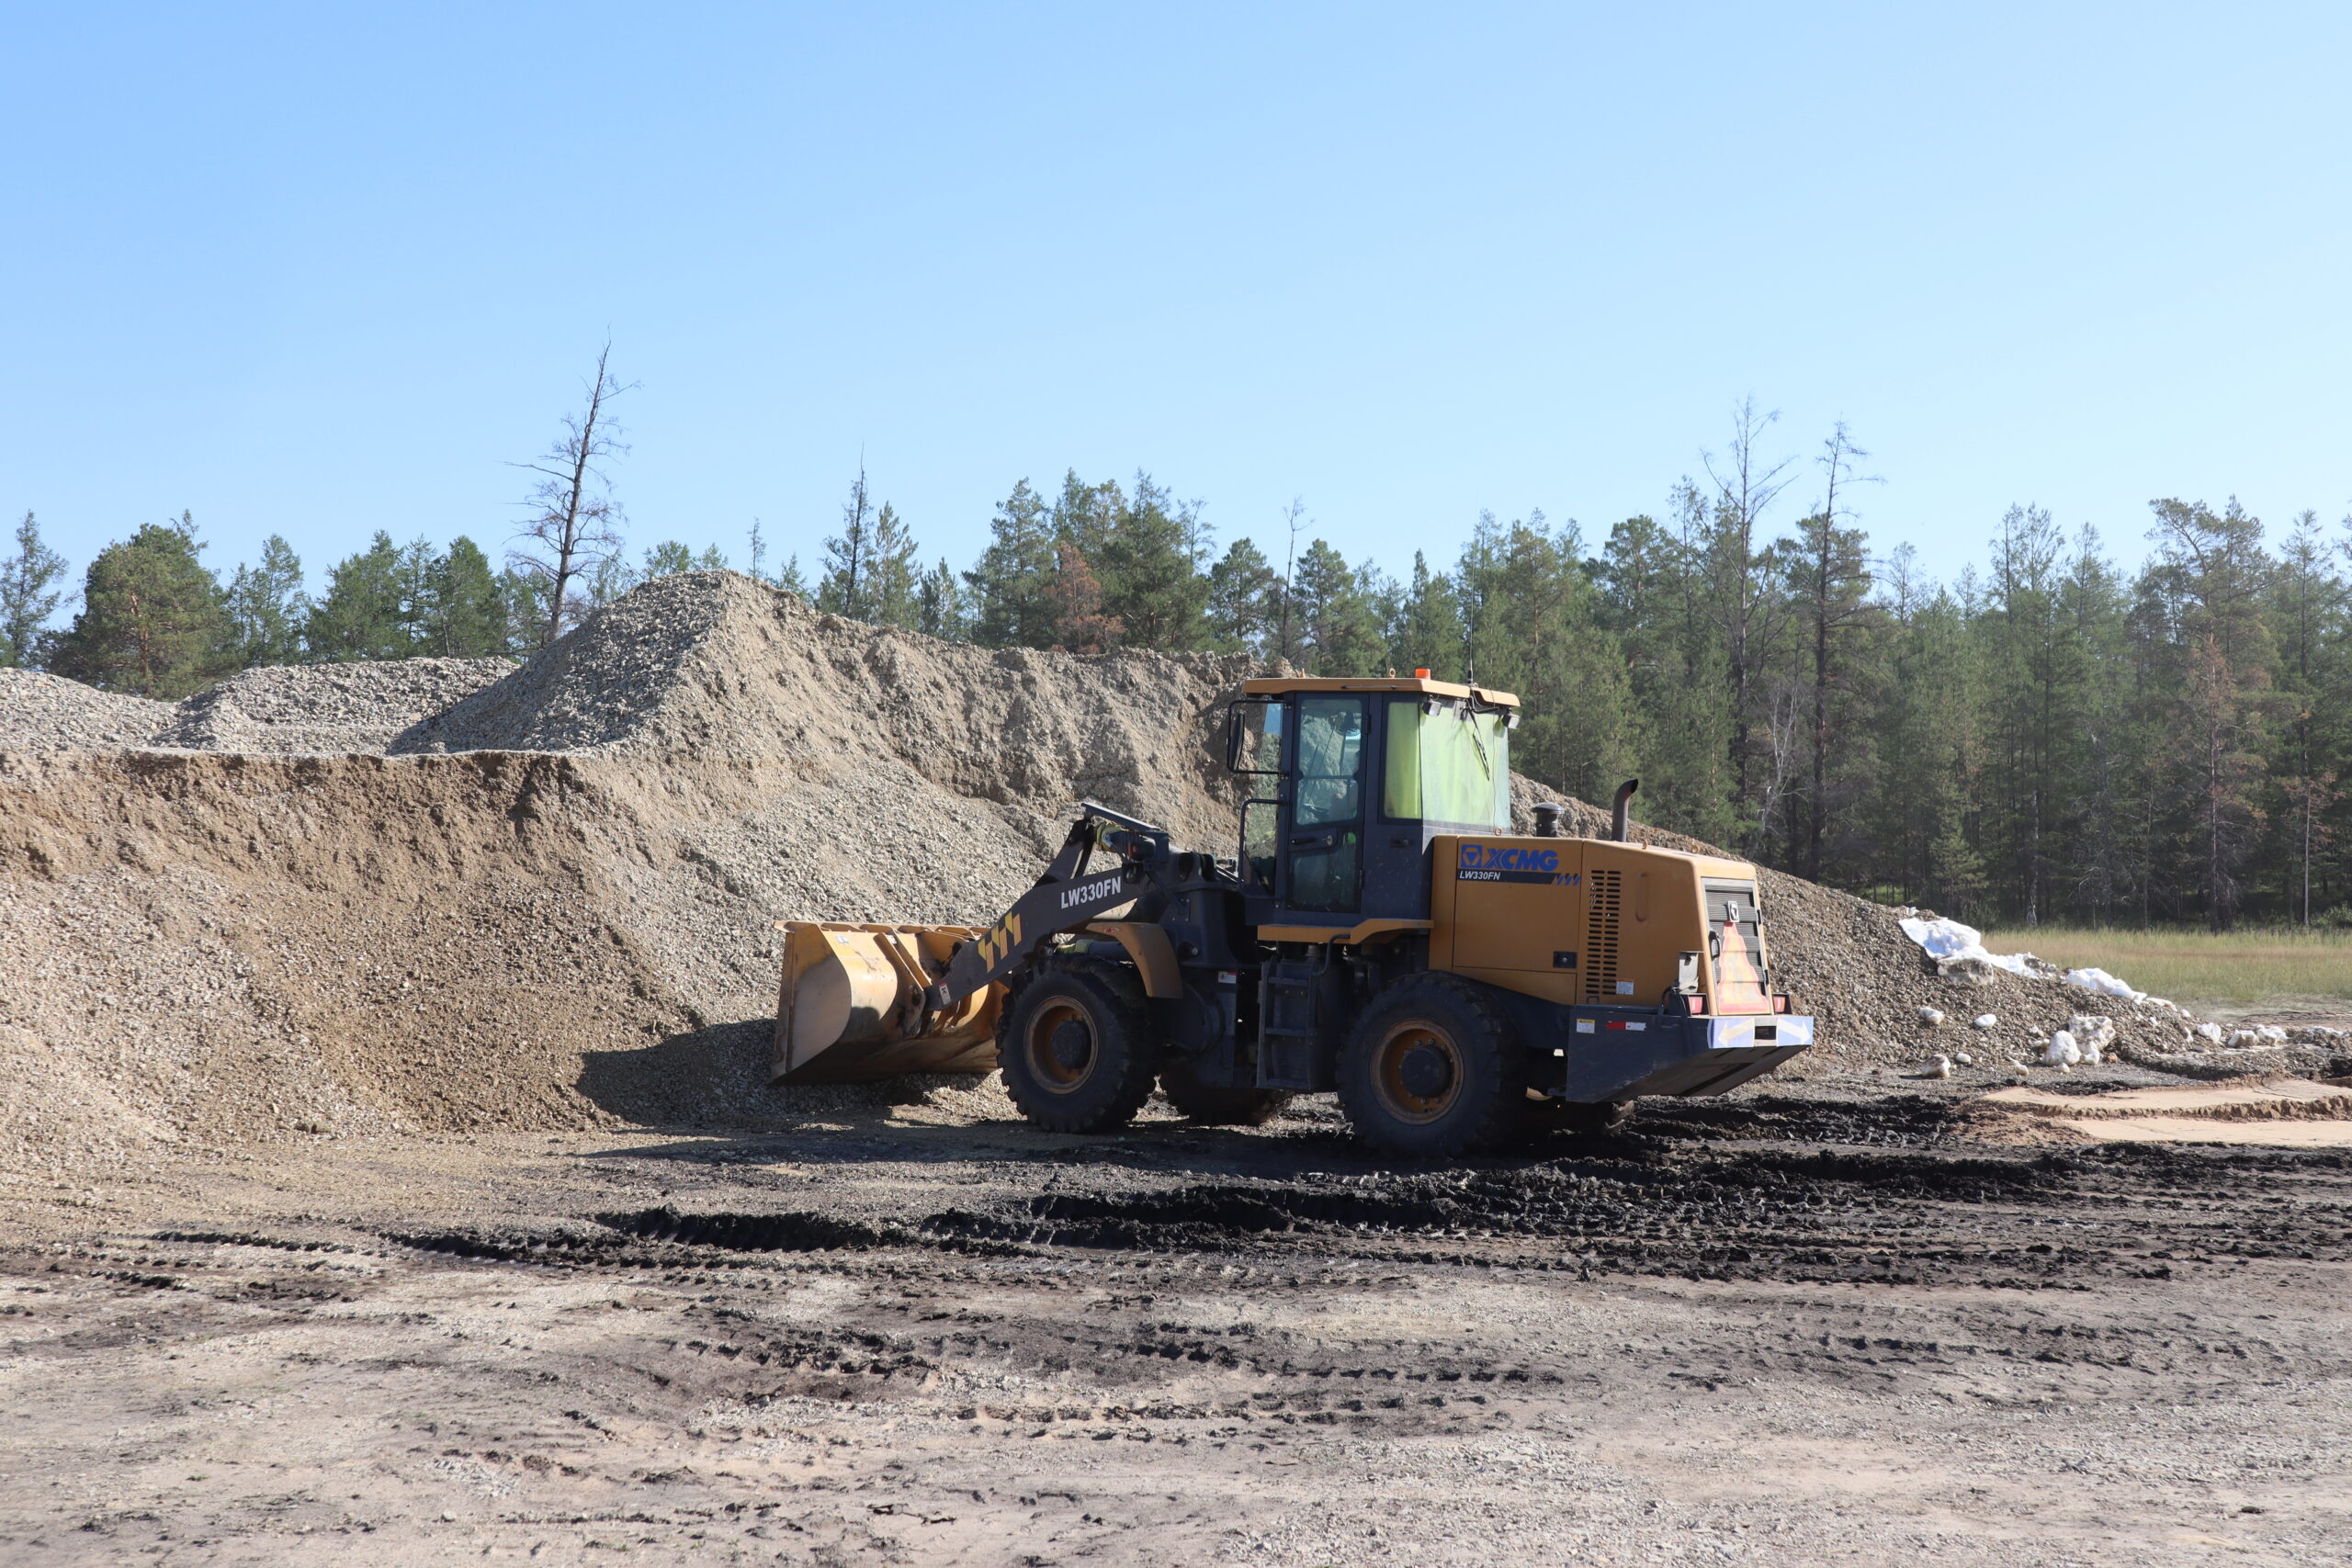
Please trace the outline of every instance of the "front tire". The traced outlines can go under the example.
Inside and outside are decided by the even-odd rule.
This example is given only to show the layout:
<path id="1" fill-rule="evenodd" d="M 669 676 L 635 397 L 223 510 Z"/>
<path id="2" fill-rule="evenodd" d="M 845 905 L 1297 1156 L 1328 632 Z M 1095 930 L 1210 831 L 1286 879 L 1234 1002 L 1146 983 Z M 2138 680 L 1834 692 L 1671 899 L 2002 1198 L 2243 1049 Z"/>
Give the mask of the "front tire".
<path id="1" fill-rule="evenodd" d="M 1053 959 L 1019 993 L 1006 1015 L 999 1041 L 1000 1065 L 1009 1094 L 1027 1120 L 1040 1130 L 1091 1134 L 1110 1131 L 1130 1122 L 1153 1088 L 1157 1055 L 1147 999 L 1134 972 L 1119 965 L 1086 959 Z"/>
<path id="2" fill-rule="evenodd" d="M 1406 976 L 1377 997 L 1354 1025 L 1338 1064 L 1338 1096 L 1357 1135 L 1385 1153 L 1409 1157 L 1440 1159 L 1501 1150 L 1523 1135 L 1529 1072 L 1523 1044 L 1510 1018 L 1473 983 L 1444 974 L 1424 973 Z"/>

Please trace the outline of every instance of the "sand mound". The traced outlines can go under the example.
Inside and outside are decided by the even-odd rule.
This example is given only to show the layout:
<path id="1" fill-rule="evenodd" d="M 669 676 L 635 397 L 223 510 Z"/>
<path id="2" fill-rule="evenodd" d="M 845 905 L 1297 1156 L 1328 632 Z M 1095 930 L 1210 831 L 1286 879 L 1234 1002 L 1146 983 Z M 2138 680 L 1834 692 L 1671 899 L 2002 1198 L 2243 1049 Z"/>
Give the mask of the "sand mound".
<path id="1" fill-rule="evenodd" d="M 1240 659 L 982 650 L 839 620 L 733 573 L 692 573 L 642 586 L 520 668 L 491 660 L 254 671 L 174 708 L 7 671 L 0 682 L 0 939 L 15 983 L 0 990 L 0 1065 L 16 1085 L 0 1165 L 67 1167 L 172 1141 L 210 1148 L 257 1138 L 627 1121 L 742 1122 L 796 1114 L 795 1098 L 763 1082 L 778 918 L 984 922 L 1027 887 L 1086 796 L 1166 824 L 1189 846 L 1230 850 L 1238 793 L 1217 764 L 1219 712 L 1248 668 Z M 1983 1064 L 2026 1054 L 2077 1010 L 2113 1015 L 2123 1048 L 2180 1050 L 2180 1028 L 2120 1002 L 1998 973 L 1939 976 L 1883 908 L 1769 872 L 1763 879 L 1782 983 L 1823 1021 L 1824 1045 L 1795 1066 L 1907 1066 L 1956 1033 L 1924 1030 L 1917 1008 L 2002 1015 L 1999 1034 L 1961 1033 Z M 1572 830 L 1604 832 L 1605 813 L 1569 802 Z M 1513 797 L 1522 828 L 1542 791 L 1518 780 Z M 1645 828 L 1645 841 L 1705 848 Z"/>

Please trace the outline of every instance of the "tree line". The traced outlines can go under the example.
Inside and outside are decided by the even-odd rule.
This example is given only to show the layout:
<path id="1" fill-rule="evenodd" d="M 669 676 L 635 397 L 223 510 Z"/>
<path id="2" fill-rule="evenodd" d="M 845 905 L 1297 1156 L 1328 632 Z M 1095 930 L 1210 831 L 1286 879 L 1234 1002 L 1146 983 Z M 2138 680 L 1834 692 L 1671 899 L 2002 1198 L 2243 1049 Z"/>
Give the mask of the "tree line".
<path id="1" fill-rule="evenodd" d="M 1984 558 L 1945 583 L 1929 579 L 1907 545 L 1874 555 L 1853 502 L 1873 480 L 1842 424 L 1805 463 L 1768 450 L 1773 415 L 1737 407 L 1727 442 L 1660 509 L 1589 536 L 1576 523 L 1482 513 L 1451 561 L 1419 551 L 1401 575 L 1344 555 L 1290 506 L 1278 563 L 1247 537 L 1217 549 L 1202 509 L 1148 477 L 1015 487 L 993 510 L 987 543 L 970 566 L 927 565 L 909 523 L 858 474 L 807 581 L 797 555 L 771 572 L 761 525 L 748 536 L 750 572 L 842 616 L 994 647 L 1244 652 L 1319 675 L 1428 670 L 1522 694 L 1515 764 L 1540 783 L 1593 800 L 1638 773 L 1644 818 L 1828 884 L 1984 920 L 2233 926 L 2246 919 L 2351 923 L 2345 687 L 2352 676 L 2351 542 L 2306 510 L 2274 534 L 2239 506 L 2165 498 L 2150 503 L 2145 560 L 2126 570 L 2088 525 L 2068 534 L 2042 508 L 2018 504 L 1992 525 Z M 306 596 L 294 551 L 276 537 L 224 584 L 202 566 L 193 519 L 145 526 L 91 562 L 73 624 L 47 630 L 63 571 L 28 515 L 0 580 L 0 657 L 123 691 L 175 697 L 252 663 L 531 652 L 585 610 L 651 575 L 728 565 L 720 552 L 665 541 L 626 561 L 600 461 L 617 448 L 606 405 L 620 391 L 600 367 L 589 405 L 542 465 L 532 520 L 500 569 L 469 539 L 399 546 L 382 533 Z"/>

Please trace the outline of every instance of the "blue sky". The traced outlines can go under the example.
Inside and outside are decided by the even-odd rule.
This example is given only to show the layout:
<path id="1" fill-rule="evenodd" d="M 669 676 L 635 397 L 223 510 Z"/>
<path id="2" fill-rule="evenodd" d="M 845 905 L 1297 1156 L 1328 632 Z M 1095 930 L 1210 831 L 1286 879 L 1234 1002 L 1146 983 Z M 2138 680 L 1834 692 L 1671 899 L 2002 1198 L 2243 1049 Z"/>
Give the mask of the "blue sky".
<path id="1" fill-rule="evenodd" d="M 282 532 L 315 573 L 375 531 L 503 542 L 525 477 L 609 332 L 634 450 L 615 470 L 637 544 L 672 536 L 736 554 L 754 514 L 782 547 L 814 556 L 860 458 L 933 552 L 967 562 L 1013 479 L 1154 472 L 1217 526 L 1275 548 L 1291 497 L 1351 557 L 1450 556 L 1481 508 L 1579 519 L 1595 537 L 1696 469 L 1742 394 L 1781 412 L 1775 445 L 1806 457 L 1838 418 L 1874 454 L 1863 519 L 1880 549 L 1908 539 L 1940 575 L 1973 558 L 2007 503 L 2036 501 L 2137 558 L 2151 496 L 2239 497 L 2267 520 L 2352 511 L 2352 119 L 2342 112 L 2352 9 L 2315 6 L 0 6 L 0 513 L 33 509 L 77 569 L 109 537 L 192 507 L 223 570 Z"/>

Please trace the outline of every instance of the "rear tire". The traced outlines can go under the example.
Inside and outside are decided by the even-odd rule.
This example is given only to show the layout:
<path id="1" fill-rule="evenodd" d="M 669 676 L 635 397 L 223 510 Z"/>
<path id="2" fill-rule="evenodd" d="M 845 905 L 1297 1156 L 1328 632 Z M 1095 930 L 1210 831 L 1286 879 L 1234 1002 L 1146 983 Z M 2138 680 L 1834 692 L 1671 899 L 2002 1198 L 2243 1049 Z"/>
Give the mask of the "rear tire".
<path id="1" fill-rule="evenodd" d="M 1045 1131 L 1073 1134 L 1104 1133 L 1130 1122 L 1152 1089 L 1158 1052 L 1146 998 L 1136 976 L 1127 967 L 1097 960 L 1056 958 L 1021 989 L 1005 1015 L 999 1037 L 1000 1065 L 1009 1094 L 1029 1122 Z"/>
<path id="2" fill-rule="evenodd" d="M 1200 1082 L 1192 1061 L 1181 1061 L 1164 1067 L 1159 1076 L 1160 1087 L 1173 1107 L 1195 1123 L 1211 1126 L 1261 1126 L 1281 1113 L 1292 1097 L 1287 1091 L 1206 1085 Z"/>
<path id="3" fill-rule="evenodd" d="M 1360 1138 L 1383 1152 L 1408 1157 L 1439 1159 L 1501 1150 L 1524 1135 L 1529 1067 L 1518 1030 L 1501 1008 L 1472 983 L 1445 974 L 1423 973 L 1405 976 L 1381 994 L 1357 1021 L 1338 1062 L 1338 1094 L 1351 1124 Z"/>

